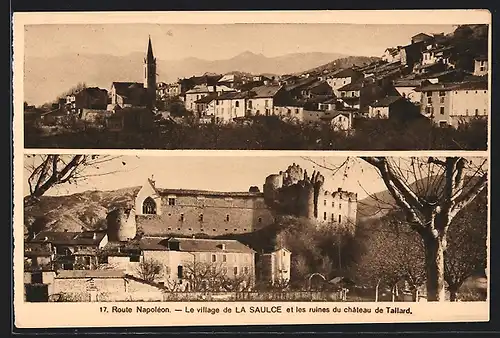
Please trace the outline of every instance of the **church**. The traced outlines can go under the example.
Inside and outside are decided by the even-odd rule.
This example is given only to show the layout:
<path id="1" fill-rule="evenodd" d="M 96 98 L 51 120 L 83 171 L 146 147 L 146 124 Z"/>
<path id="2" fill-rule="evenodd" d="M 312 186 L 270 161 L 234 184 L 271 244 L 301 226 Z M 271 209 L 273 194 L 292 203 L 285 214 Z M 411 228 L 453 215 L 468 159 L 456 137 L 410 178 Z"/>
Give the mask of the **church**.
<path id="1" fill-rule="evenodd" d="M 144 59 L 144 71 L 143 73 L 144 79 L 143 83 L 137 82 L 113 82 L 111 87 L 110 94 L 111 103 L 107 110 L 113 110 L 113 111 L 125 108 L 131 108 L 138 107 L 150 109 L 154 109 L 156 102 L 156 83 L 157 69 L 156 58 L 154 57 L 151 39 L 149 36 L 146 56 Z"/>

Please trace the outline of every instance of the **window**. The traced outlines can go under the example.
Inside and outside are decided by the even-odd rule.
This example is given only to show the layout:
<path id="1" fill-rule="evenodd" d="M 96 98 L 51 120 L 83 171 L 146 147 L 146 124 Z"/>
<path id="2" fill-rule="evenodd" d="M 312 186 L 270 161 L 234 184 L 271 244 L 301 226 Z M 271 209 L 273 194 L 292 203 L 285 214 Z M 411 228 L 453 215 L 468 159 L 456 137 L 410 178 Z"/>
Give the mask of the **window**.
<path id="1" fill-rule="evenodd" d="M 323 218 L 326 222 L 327 216 L 327 212 L 324 212 Z"/>
<path id="2" fill-rule="evenodd" d="M 239 101 L 236 101 L 235 103 L 235 107 L 238 108 L 239 106 Z"/>
<path id="3" fill-rule="evenodd" d="M 140 262 L 140 257 L 139 255 L 135 255 L 130 257 L 130 262 Z"/>
<path id="4" fill-rule="evenodd" d="M 334 222 L 335 220 L 334 213 L 332 213 L 331 216 L 331 221 Z"/>
<path id="5" fill-rule="evenodd" d="M 335 205 L 335 202 L 333 200 L 332 202 L 332 207 L 336 206 Z"/>
<path id="6" fill-rule="evenodd" d="M 169 197 L 168 200 L 168 205 L 172 206 L 176 205 L 176 199 L 173 197 Z"/>
<path id="7" fill-rule="evenodd" d="M 227 261 L 227 256 L 224 254 L 222 257 L 222 261 L 225 262 Z"/>
<path id="8" fill-rule="evenodd" d="M 216 262 L 216 255 L 214 254 L 212 254 L 212 262 Z"/>
<path id="9" fill-rule="evenodd" d="M 342 219 L 341 215 L 339 215 L 338 218 L 338 222 L 341 223 Z"/>
<path id="10" fill-rule="evenodd" d="M 269 100 L 265 100 L 265 107 L 268 107 L 269 105 Z"/>
<path id="11" fill-rule="evenodd" d="M 469 112 L 467 108 L 465 112 L 466 116 L 470 115 L 469 114 Z"/>
<path id="12" fill-rule="evenodd" d="M 183 268 L 180 264 L 177 268 L 177 275 L 179 279 L 182 279 L 183 277 Z"/>
<path id="13" fill-rule="evenodd" d="M 290 115 L 291 115 L 291 109 L 287 109 L 287 114 Z"/>
<path id="14" fill-rule="evenodd" d="M 143 205 L 143 214 L 156 214 L 156 202 L 150 197 L 148 197 L 144 200 Z"/>
<path id="15" fill-rule="evenodd" d="M 262 223 L 262 217 L 259 217 L 258 219 L 258 223 Z"/>
<path id="16" fill-rule="evenodd" d="M 192 228 L 188 228 L 189 231 L 192 231 Z"/>
<path id="17" fill-rule="evenodd" d="M 428 91 L 427 93 L 426 91 L 426 96 L 429 97 L 433 96 L 432 95 L 432 92 Z"/>
<path id="18" fill-rule="evenodd" d="M 228 222 L 229 222 L 230 218 L 230 215 L 228 214 L 227 213 L 225 221 Z"/>
<path id="19" fill-rule="evenodd" d="M 298 114 L 299 114 L 299 109 L 295 109 L 295 113 Z"/>
<path id="20" fill-rule="evenodd" d="M 341 203 L 339 203 L 339 209 L 341 209 Z"/>
<path id="21" fill-rule="evenodd" d="M 446 95 L 446 92 L 444 91 L 440 91 L 439 94 L 440 97 L 442 97 Z"/>
<path id="22" fill-rule="evenodd" d="M 248 102 L 248 108 L 252 109 L 252 102 L 250 99 Z"/>
<path id="23" fill-rule="evenodd" d="M 216 100 L 216 105 L 219 105 L 219 100 Z"/>
<path id="24" fill-rule="evenodd" d="M 443 115 L 444 115 L 445 109 L 446 108 L 441 106 L 440 109 L 440 114 Z"/>
<path id="25" fill-rule="evenodd" d="M 440 103 L 443 104 L 444 104 L 444 97 L 440 97 Z"/>
<path id="26" fill-rule="evenodd" d="M 183 222 L 184 220 L 184 215 L 182 212 L 180 216 L 180 221 Z"/>
<path id="27" fill-rule="evenodd" d="M 432 104 L 432 97 L 428 97 L 427 99 L 427 103 L 430 104 Z"/>
<path id="28" fill-rule="evenodd" d="M 234 272 L 235 277 L 238 273 L 238 267 L 234 267 L 233 272 L 234 270 Z"/>
<path id="29" fill-rule="evenodd" d="M 440 121 L 439 124 L 440 127 L 443 128 L 447 126 L 447 122 L 445 121 Z"/>
<path id="30" fill-rule="evenodd" d="M 199 217 L 199 221 L 202 222 L 203 222 L 203 214 L 200 214 Z"/>
<path id="31" fill-rule="evenodd" d="M 479 109 L 475 109 L 475 116 L 478 116 L 479 114 Z"/>
<path id="32" fill-rule="evenodd" d="M 324 206 L 328 205 L 327 204 L 327 200 L 324 200 Z"/>
<path id="33" fill-rule="evenodd" d="M 172 228 L 170 227 L 168 227 L 168 230 L 172 230 Z"/>
<path id="34" fill-rule="evenodd" d="M 216 232 L 216 230 L 217 229 L 213 228 L 213 232 Z"/>
<path id="35" fill-rule="evenodd" d="M 246 267 L 244 269 L 244 274 L 248 274 L 249 273 L 249 269 L 250 268 Z"/>

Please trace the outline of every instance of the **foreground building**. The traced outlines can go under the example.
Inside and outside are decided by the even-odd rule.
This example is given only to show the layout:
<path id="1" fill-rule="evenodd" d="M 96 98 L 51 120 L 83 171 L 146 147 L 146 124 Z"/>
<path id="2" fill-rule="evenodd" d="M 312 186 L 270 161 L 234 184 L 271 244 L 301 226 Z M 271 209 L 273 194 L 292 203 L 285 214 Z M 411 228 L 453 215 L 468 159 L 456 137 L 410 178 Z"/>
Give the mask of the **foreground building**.
<path id="1" fill-rule="evenodd" d="M 476 81 L 474 82 L 444 83 L 433 84 L 421 87 L 417 90 L 422 92 L 421 105 L 421 114 L 427 117 L 440 126 L 449 126 L 457 127 L 461 124 L 467 123 L 476 118 L 488 118 L 490 111 L 488 83 L 484 81 Z"/>

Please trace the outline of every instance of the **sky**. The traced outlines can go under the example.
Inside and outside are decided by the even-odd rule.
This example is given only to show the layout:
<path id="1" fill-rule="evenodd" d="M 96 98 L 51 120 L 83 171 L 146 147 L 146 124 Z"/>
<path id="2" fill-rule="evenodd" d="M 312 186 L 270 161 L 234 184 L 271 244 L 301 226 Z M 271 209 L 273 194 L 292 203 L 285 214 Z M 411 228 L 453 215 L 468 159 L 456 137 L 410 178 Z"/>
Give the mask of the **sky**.
<path id="1" fill-rule="evenodd" d="M 145 53 L 149 34 L 153 42 L 155 55 L 158 59 L 170 60 L 194 57 L 210 60 L 227 59 L 246 51 L 271 57 L 292 53 L 315 52 L 338 53 L 359 56 L 381 56 L 385 48 L 409 44 L 412 36 L 418 33 L 450 33 L 456 28 L 452 25 L 399 25 L 330 24 L 212 24 L 208 25 L 184 24 L 171 25 L 161 24 L 47 24 L 25 26 L 25 56 L 51 57 L 72 53 L 108 54 L 120 56 L 136 52 Z"/>
<path id="2" fill-rule="evenodd" d="M 332 171 L 319 167 L 324 166 L 335 169 L 346 160 L 346 157 L 333 156 L 327 157 L 310 157 L 316 164 L 303 157 L 275 156 L 220 156 L 216 155 L 206 156 L 173 156 L 122 156 L 114 158 L 103 164 L 97 169 L 93 167 L 84 172 L 88 175 L 98 175 L 113 172 L 117 173 L 89 177 L 86 181 L 81 181 L 76 184 L 65 184 L 49 190 L 46 195 L 64 195 L 91 190 L 112 190 L 143 185 L 147 179 L 153 177 L 158 188 L 211 190 L 216 191 L 248 191 L 250 186 L 257 186 L 262 192 L 265 179 L 268 175 L 285 171 L 290 164 L 297 163 L 311 175 L 314 170 L 319 170 L 325 178 L 324 189 L 332 191 L 338 188 L 357 193 L 360 200 L 369 194 L 386 189 L 375 169 L 357 158 L 350 158 L 348 165 L 334 175 Z M 25 178 L 24 195 L 28 195 L 29 187 Z M 25 165 L 33 163 L 34 158 L 25 158 Z M 26 179 L 28 171 L 25 170 L 24 174 Z"/>

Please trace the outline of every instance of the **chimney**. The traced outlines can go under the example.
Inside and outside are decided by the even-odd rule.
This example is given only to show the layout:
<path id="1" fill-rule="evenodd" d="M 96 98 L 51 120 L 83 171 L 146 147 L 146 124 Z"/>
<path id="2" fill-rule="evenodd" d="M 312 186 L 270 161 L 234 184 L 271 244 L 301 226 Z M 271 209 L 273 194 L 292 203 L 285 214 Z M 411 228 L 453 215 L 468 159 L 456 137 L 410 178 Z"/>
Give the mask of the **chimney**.
<path id="1" fill-rule="evenodd" d="M 226 250 L 226 244 L 224 243 L 221 244 L 221 249 L 224 250 Z"/>
<path id="2" fill-rule="evenodd" d="M 343 189 L 339 187 L 338 190 L 338 192 L 341 192 L 342 190 Z"/>
<path id="3" fill-rule="evenodd" d="M 95 231 L 93 234 L 93 240 L 96 240 L 97 238 L 97 234 Z"/>

